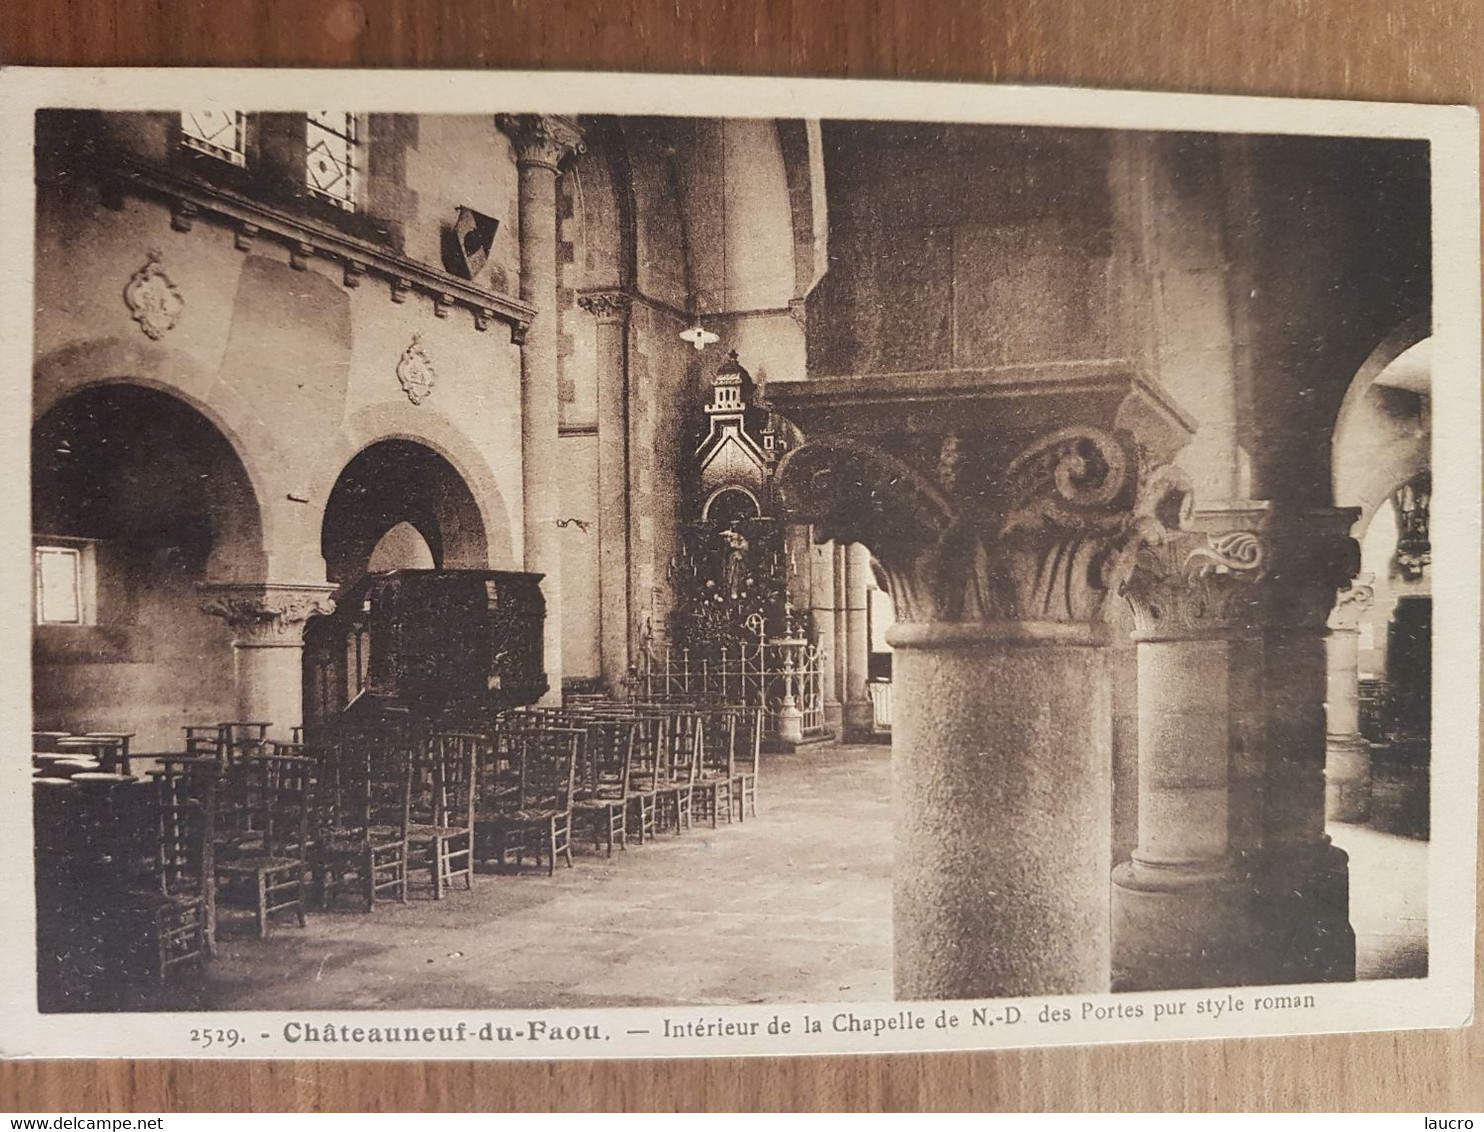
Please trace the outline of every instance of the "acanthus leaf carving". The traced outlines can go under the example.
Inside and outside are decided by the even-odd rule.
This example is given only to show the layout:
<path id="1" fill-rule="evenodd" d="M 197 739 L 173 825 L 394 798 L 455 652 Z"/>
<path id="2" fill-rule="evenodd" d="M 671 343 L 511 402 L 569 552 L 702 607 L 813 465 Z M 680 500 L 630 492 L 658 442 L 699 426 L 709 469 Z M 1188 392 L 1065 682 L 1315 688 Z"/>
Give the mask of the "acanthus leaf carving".
<path id="1" fill-rule="evenodd" d="M 518 164 L 540 166 L 557 171 L 567 157 L 585 152 L 582 130 L 570 119 L 556 115 L 500 113 L 495 116 L 497 128 L 509 136 L 515 150 Z"/>
<path id="2" fill-rule="evenodd" d="M 222 618 L 233 631 L 237 644 L 250 646 L 297 645 L 301 643 L 304 623 L 313 616 L 334 612 L 333 586 L 299 585 L 249 584 L 213 584 L 200 587 L 202 612 Z"/>
<path id="3" fill-rule="evenodd" d="M 1109 597 L 1118 594 L 1142 546 L 1164 542 L 1189 508 L 1189 487 L 1173 467 L 1148 468 L 1145 454 L 1128 438 L 1093 429 L 1064 429 L 1038 439 L 1007 464 L 994 468 L 967 457 L 972 445 L 957 437 L 944 439 L 930 459 L 931 476 L 878 449 L 852 443 L 807 444 L 786 456 L 778 478 L 787 505 L 816 524 L 823 537 L 866 543 L 885 572 L 900 621 L 1096 621 L 1104 618 Z"/>
<path id="4" fill-rule="evenodd" d="M 1137 629 L 1146 634 L 1208 632 L 1253 628 L 1258 622 L 1262 594 L 1257 584 L 1264 578 L 1263 565 L 1266 554 L 1262 541 L 1250 531 L 1229 532 L 1213 536 L 1186 530 L 1159 547 L 1147 547 L 1120 589 L 1132 612 Z"/>
<path id="5" fill-rule="evenodd" d="M 632 303 L 631 295 L 621 291 L 606 291 L 604 292 L 591 292 L 580 295 L 577 300 L 579 307 L 588 312 L 600 323 L 614 323 L 622 321 L 629 313 Z"/>

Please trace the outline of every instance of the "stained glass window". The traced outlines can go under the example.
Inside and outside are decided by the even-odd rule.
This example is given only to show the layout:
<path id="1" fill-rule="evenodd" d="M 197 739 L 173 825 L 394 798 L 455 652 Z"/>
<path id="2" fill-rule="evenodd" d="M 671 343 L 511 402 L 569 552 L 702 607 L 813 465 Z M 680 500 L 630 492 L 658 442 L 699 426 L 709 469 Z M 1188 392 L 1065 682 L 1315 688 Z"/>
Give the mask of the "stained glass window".
<path id="1" fill-rule="evenodd" d="M 246 140 L 245 115 L 242 111 L 224 110 L 189 110 L 181 112 L 181 130 L 182 144 L 187 148 L 213 156 L 238 166 L 246 166 Z"/>
<path id="2" fill-rule="evenodd" d="M 309 111 L 306 122 L 306 184 L 311 193 L 347 210 L 354 210 L 358 175 L 358 147 L 356 115 L 339 111 Z"/>

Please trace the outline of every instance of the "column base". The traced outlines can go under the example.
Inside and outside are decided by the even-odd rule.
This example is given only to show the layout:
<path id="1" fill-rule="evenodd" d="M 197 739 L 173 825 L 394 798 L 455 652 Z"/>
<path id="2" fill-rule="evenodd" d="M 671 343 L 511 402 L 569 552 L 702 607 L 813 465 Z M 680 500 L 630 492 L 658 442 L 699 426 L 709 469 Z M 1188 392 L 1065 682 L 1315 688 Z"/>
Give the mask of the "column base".
<path id="1" fill-rule="evenodd" d="M 841 733 L 843 741 L 856 743 L 869 741 L 874 727 L 874 708 L 869 700 L 848 702 L 842 705 Z"/>
<path id="2" fill-rule="evenodd" d="M 1256 927 L 1253 984 L 1353 981 L 1355 977 L 1355 934 L 1349 922 L 1348 856 L 1325 838 L 1322 842 L 1272 845 L 1263 850 L 1254 874 L 1254 912 Z"/>
<path id="3" fill-rule="evenodd" d="M 781 743 L 795 746 L 803 742 L 802 719 L 802 714 L 792 700 L 788 699 L 778 712 L 778 739 Z"/>
<path id="4" fill-rule="evenodd" d="M 843 706 L 838 702 L 826 701 L 823 706 L 823 716 L 825 728 L 835 735 L 843 735 Z"/>
<path id="5" fill-rule="evenodd" d="M 1248 981 L 1246 970 L 1251 949 L 1251 893 L 1244 879 L 1229 868 L 1162 867 L 1127 861 L 1114 870 L 1112 896 L 1112 990 L 1117 991 L 1142 991 L 1242 985 Z"/>
<path id="6" fill-rule="evenodd" d="M 1369 819 L 1371 810 L 1371 750 L 1369 741 L 1359 734 L 1345 735 L 1329 734 L 1326 738 L 1326 755 L 1325 776 L 1326 820 L 1362 824 Z"/>

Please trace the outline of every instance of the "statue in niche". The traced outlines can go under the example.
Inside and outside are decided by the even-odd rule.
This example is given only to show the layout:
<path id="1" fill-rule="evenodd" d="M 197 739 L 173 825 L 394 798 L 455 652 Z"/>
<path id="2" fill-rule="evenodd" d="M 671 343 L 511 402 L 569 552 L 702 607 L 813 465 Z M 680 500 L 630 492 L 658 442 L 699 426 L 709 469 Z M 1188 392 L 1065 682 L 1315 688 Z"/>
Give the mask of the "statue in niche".
<path id="1" fill-rule="evenodd" d="M 719 537 L 726 549 L 722 579 L 724 591 L 728 598 L 735 601 L 741 594 L 745 580 L 745 560 L 750 547 L 749 541 L 737 528 L 737 521 L 733 520 L 728 527 L 719 532 Z"/>

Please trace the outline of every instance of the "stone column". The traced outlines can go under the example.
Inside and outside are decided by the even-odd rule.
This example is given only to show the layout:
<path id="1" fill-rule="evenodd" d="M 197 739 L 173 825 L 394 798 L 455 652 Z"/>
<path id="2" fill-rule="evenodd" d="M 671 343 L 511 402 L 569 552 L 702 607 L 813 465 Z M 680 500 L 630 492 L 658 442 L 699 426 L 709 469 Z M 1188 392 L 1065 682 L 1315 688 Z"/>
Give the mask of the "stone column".
<path id="1" fill-rule="evenodd" d="M 845 566 L 847 547 L 831 541 L 832 592 L 834 600 L 834 639 L 832 653 L 836 696 L 842 706 L 841 735 L 844 734 L 843 706 L 848 698 L 848 681 L 846 667 L 846 658 L 849 652 L 847 585 Z"/>
<path id="2" fill-rule="evenodd" d="M 1014 387 L 898 384 L 889 376 L 771 384 L 770 401 L 804 430 L 807 440 L 781 463 L 777 479 L 785 506 L 839 542 L 868 545 L 885 573 L 899 619 L 888 637 L 894 647 L 893 757 L 896 816 L 894 931 L 896 995 L 908 999 L 989 998 L 1108 990 L 1111 750 L 1104 613 L 1142 542 L 1176 515 L 1186 496 L 1169 473 L 1157 470 L 1190 436 L 1190 423 L 1161 393 L 1131 374 L 1105 371 Z"/>
<path id="3" fill-rule="evenodd" d="M 832 543 L 824 542 L 810 548 L 810 604 L 820 649 L 821 682 L 825 723 L 837 736 L 842 734 L 842 712 L 836 680 L 837 645 L 836 640 L 835 549 Z"/>
<path id="4" fill-rule="evenodd" d="M 873 711 L 867 688 L 870 643 L 868 634 L 867 597 L 871 573 L 869 549 L 864 544 L 855 543 L 843 548 L 845 584 L 844 605 L 846 622 L 845 629 L 846 650 L 844 660 L 845 684 L 842 696 L 843 732 L 847 739 L 863 741 L 869 738 L 872 729 Z"/>
<path id="5" fill-rule="evenodd" d="M 1348 534 L 1358 510 L 1276 505 L 1260 533 L 1266 548 L 1268 574 L 1262 586 L 1261 681 L 1263 768 L 1262 848 L 1254 870 L 1257 982 L 1280 983 L 1354 979 L 1356 942 L 1349 921 L 1348 856 L 1332 844 L 1325 832 L 1326 725 L 1324 703 L 1328 664 L 1326 653 L 1327 624 L 1338 591 L 1348 587 L 1359 568 L 1359 548 Z"/>
<path id="6" fill-rule="evenodd" d="M 1135 616 L 1138 753 L 1138 841 L 1132 856 L 1113 873 L 1113 989 L 1152 990 L 1241 984 L 1252 941 L 1250 888 L 1229 843 L 1231 758 L 1241 735 L 1230 710 L 1240 656 L 1236 642 L 1254 637 L 1263 545 L 1253 533 L 1238 531 L 1216 535 L 1184 534 L 1141 556 L 1123 589 Z"/>
<path id="7" fill-rule="evenodd" d="M 583 295 L 578 303 L 593 315 L 597 324 L 597 408 L 598 430 L 600 671 L 605 686 L 612 694 L 620 689 L 628 675 L 632 657 L 629 633 L 630 592 L 628 424 L 627 417 L 627 350 L 630 298 L 620 291 Z"/>
<path id="8" fill-rule="evenodd" d="M 1368 575 L 1340 593 L 1328 621 L 1326 705 L 1326 818 L 1333 821 L 1364 822 L 1369 818 L 1371 805 L 1371 753 L 1369 741 L 1360 733 L 1359 676 L 1359 623 L 1374 598 Z"/>
<path id="9" fill-rule="evenodd" d="M 562 670 L 562 625 L 561 548 L 556 519 L 560 505 L 561 471 L 559 448 L 556 179 L 563 160 L 582 149 L 581 132 L 572 120 L 549 115 L 497 114 L 496 125 L 511 138 L 517 159 L 519 187 L 520 298 L 536 311 L 521 346 L 521 386 L 524 538 L 524 568 L 543 575 L 542 590 L 546 600 L 544 665 L 549 688 L 544 702 L 560 702 Z"/>
<path id="10" fill-rule="evenodd" d="M 233 632 L 234 665 L 237 696 L 236 719 L 272 722 L 271 737 L 287 740 L 303 720 L 303 634 L 305 622 L 314 615 L 333 612 L 332 585 L 249 584 L 217 584 L 201 586 L 203 612 L 223 618 Z"/>

